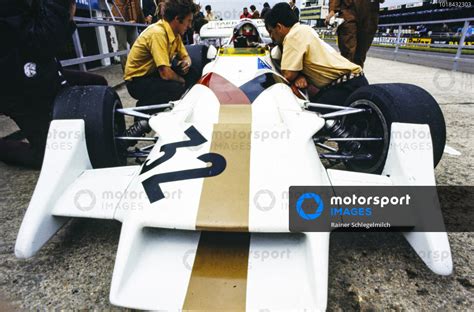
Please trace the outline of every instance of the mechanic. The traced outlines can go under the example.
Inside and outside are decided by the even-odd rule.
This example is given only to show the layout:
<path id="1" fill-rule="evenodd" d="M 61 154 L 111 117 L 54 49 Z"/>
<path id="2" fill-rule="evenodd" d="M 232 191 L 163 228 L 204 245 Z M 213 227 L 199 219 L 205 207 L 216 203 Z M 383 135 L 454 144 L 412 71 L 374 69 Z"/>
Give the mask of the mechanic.
<path id="1" fill-rule="evenodd" d="M 192 67 L 191 60 L 181 38 L 191 26 L 196 7 L 192 0 L 166 0 L 164 6 L 164 18 L 152 25 L 142 32 L 131 49 L 127 62 L 124 76 L 129 94 L 138 101 L 137 106 L 165 103 L 179 99 L 186 89 L 194 84 L 199 78 L 198 71 Z"/>
<path id="2" fill-rule="evenodd" d="M 94 84 L 107 85 L 107 81 L 103 77 L 87 73 L 63 70 L 60 64 L 55 57 L 60 50 L 65 46 L 76 28 L 72 20 L 76 9 L 75 0 L 2 0 L 0 7 L 0 36 L 4 44 L 0 50 L 0 66 L 2 73 L 0 80 L 0 112 L 14 120 L 21 130 L 21 135 L 27 138 L 29 143 L 11 139 L 0 139 L 0 160 L 8 163 L 21 165 L 36 168 L 40 167 L 43 159 L 54 100 L 56 96 L 65 85 L 89 85 Z"/>
<path id="3" fill-rule="evenodd" d="M 330 11 L 326 18 L 326 24 L 328 24 L 330 19 L 339 11 L 339 17 L 344 18 L 344 22 L 337 28 L 338 42 L 339 49 L 342 55 L 352 62 L 357 64 L 363 67 L 367 53 L 371 45 L 376 32 L 378 28 L 378 24 L 380 4 L 385 0 L 330 0 Z"/>
<path id="4" fill-rule="evenodd" d="M 274 42 L 283 46 L 281 66 L 283 76 L 291 83 L 299 89 L 307 89 L 309 97 L 312 102 L 342 105 L 350 94 L 358 88 L 368 84 L 361 67 L 347 60 L 325 42 L 321 40 L 315 31 L 308 25 L 300 25 L 289 4 L 285 3 L 277 3 L 270 11 L 265 19 L 265 25 Z"/>

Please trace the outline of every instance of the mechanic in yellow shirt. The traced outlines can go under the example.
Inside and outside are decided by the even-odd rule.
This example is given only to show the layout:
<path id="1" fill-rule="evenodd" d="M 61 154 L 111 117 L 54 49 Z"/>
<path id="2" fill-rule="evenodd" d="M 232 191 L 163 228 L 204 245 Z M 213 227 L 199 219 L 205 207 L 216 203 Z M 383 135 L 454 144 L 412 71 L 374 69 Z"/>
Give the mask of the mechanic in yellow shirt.
<path id="1" fill-rule="evenodd" d="M 166 103 L 170 101 L 179 99 L 186 89 L 197 81 L 199 77 L 198 71 L 191 67 L 191 59 L 184 45 L 181 37 L 191 25 L 196 6 L 192 0 L 166 0 L 164 6 L 163 19 L 149 26 L 139 36 L 132 47 L 127 60 L 124 77 L 128 91 L 132 97 L 138 100 L 137 106 Z"/>
<path id="2" fill-rule="evenodd" d="M 348 96 L 358 88 L 368 84 L 360 66 L 350 62 L 325 42 L 321 40 L 315 31 L 309 26 L 300 24 L 287 3 L 277 3 L 265 17 L 265 25 L 274 42 L 283 46 L 281 65 L 282 75 L 291 83 L 300 89 L 307 89 L 312 102 L 343 105 Z"/>

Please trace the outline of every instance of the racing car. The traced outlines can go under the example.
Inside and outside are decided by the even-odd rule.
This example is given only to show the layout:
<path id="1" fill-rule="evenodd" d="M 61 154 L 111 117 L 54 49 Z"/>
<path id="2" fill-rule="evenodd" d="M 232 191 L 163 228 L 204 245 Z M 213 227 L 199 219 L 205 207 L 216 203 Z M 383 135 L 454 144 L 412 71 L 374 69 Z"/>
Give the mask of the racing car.
<path id="1" fill-rule="evenodd" d="M 277 55 L 264 45 L 269 38 L 259 21 L 243 20 L 208 23 L 201 31 L 201 38 L 219 38 L 220 46 L 194 47 L 193 64 L 202 64 L 202 78 L 177 101 L 124 109 L 116 92 L 109 87 L 70 87 L 57 97 L 42 171 L 17 237 L 15 253 L 18 258 L 32 257 L 63 226 L 72 218 L 90 218 L 118 220 L 122 225 L 110 292 L 110 300 L 113 305 L 146 310 L 262 310 L 325 310 L 327 305 L 330 232 L 291 232 L 289 226 L 288 188 L 297 185 L 339 186 L 344 185 L 435 185 L 434 168 L 442 156 L 446 135 L 444 119 L 438 104 L 430 94 L 417 86 L 404 84 L 375 84 L 358 89 L 343 103 L 332 105 L 310 102 L 278 73 L 275 59 Z M 438 275 L 449 275 L 452 271 L 452 259 L 447 234 L 443 232 L 417 232 L 408 230 L 402 234 L 427 266 Z M 135 118 L 133 126 L 151 130 L 145 135 L 127 136 L 125 115 Z M 425 149 L 412 148 L 414 143 L 426 145 Z M 435 257 L 439 253 L 446 255 L 441 259 Z"/>

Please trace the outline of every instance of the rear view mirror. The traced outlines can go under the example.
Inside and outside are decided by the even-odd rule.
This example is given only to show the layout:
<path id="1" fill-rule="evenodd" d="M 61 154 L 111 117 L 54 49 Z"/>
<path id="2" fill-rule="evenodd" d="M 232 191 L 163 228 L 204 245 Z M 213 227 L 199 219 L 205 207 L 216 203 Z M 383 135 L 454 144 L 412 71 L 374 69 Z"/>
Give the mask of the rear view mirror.
<path id="1" fill-rule="evenodd" d="M 275 47 L 271 49 L 271 58 L 274 60 L 281 60 L 282 56 L 281 50 L 279 46 L 275 46 Z"/>

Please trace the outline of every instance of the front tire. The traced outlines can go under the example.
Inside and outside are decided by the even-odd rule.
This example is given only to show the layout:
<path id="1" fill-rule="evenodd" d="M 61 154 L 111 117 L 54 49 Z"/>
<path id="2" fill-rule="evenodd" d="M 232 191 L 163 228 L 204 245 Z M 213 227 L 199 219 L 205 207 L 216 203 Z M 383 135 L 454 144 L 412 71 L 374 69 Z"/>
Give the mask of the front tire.
<path id="1" fill-rule="evenodd" d="M 93 168 L 102 168 L 126 165 L 126 157 L 117 144 L 115 137 L 122 134 L 125 129 L 125 123 L 124 116 L 115 110 L 123 107 L 118 95 L 112 88 L 104 86 L 76 86 L 64 89 L 57 97 L 54 104 L 53 113 L 53 119 L 83 119 L 85 123 L 86 144 L 90 160 Z"/>
<path id="2" fill-rule="evenodd" d="M 382 173 L 388 152 L 392 122 L 423 124 L 427 124 L 430 128 L 432 143 L 434 166 L 438 164 L 442 157 L 446 141 L 446 128 L 443 114 L 436 100 L 426 90 L 414 85 L 397 83 L 395 84 L 376 84 L 362 87 L 357 90 L 347 99 L 345 106 L 371 109 L 371 113 L 350 115 L 343 119 L 344 126 L 349 129 L 353 137 L 382 137 L 383 141 L 362 143 L 362 152 L 370 153 L 375 157 L 371 160 L 355 160 L 345 163 L 350 170 L 372 173 Z"/>

